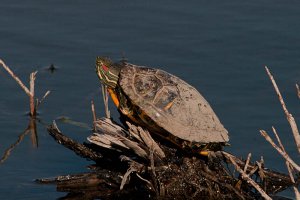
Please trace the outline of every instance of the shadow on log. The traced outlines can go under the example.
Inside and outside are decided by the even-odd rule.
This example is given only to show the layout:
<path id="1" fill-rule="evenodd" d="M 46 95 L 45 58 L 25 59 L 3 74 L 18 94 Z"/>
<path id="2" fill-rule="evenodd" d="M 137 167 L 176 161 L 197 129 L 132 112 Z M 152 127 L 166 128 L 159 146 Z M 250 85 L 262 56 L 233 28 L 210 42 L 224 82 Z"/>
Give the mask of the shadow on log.
<path id="1" fill-rule="evenodd" d="M 61 176 L 55 178 L 45 179 L 38 179 L 37 182 L 42 183 L 51 183 L 56 184 L 58 191 L 69 192 L 66 196 L 60 199 L 93 199 L 97 198 L 106 199 L 214 199 L 260 199 L 262 194 L 240 177 L 231 164 L 234 162 L 238 167 L 244 169 L 248 176 L 252 178 L 258 186 L 264 190 L 269 196 L 285 189 L 293 184 L 288 176 L 284 174 L 266 169 L 263 162 L 250 163 L 240 159 L 228 153 L 221 151 L 213 152 L 207 157 L 202 157 L 198 155 L 191 155 L 164 144 L 159 144 L 155 142 L 147 131 L 128 123 L 127 124 L 129 128 L 125 129 L 116 123 L 107 118 L 103 118 L 95 121 L 95 131 L 93 135 L 88 138 L 90 143 L 81 144 L 65 136 L 57 127 L 55 123 L 48 127 L 49 134 L 59 143 L 73 151 L 78 155 L 89 160 L 95 161 L 95 165 L 91 166 L 89 172 L 80 174 Z"/>

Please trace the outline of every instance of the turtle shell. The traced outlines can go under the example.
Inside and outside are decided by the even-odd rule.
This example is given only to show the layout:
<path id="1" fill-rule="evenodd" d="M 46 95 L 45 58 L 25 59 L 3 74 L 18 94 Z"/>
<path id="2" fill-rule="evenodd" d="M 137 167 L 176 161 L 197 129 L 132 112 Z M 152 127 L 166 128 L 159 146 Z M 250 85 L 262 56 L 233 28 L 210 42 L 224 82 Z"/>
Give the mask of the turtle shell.
<path id="1" fill-rule="evenodd" d="M 177 137 L 187 141 L 199 143 L 224 142 L 228 142 L 229 138 L 227 131 L 221 123 L 209 104 L 199 92 L 193 87 L 179 78 L 162 70 L 138 66 L 127 63 L 124 63 L 120 73 L 119 85 L 132 104 L 139 107 L 142 111 L 156 123 L 156 125 Z"/>

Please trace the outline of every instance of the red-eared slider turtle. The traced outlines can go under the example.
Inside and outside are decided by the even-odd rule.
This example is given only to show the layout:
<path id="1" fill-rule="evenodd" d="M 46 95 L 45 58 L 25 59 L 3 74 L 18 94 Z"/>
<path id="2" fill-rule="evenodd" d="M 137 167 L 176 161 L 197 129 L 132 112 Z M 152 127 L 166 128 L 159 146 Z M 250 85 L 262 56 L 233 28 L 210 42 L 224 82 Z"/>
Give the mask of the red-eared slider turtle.
<path id="1" fill-rule="evenodd" d="M 114 103 L 115 103 L 121 113 L 129 118 L 135 123 L 142 126 L 176 144 L 182 148 L 196 149 L 201 150 L 205 149 L 216 150 L 226 144 L 229 140 L 228 132 L 223 126 L 209 104 L 199 92 L 193 87 L 179 78 L 162 70 L 147 67 L 137 66 L 126 62 L 114 63 L 107 58 L 96 57 L 96 71 L 102 84 L 106 85 Z"/>

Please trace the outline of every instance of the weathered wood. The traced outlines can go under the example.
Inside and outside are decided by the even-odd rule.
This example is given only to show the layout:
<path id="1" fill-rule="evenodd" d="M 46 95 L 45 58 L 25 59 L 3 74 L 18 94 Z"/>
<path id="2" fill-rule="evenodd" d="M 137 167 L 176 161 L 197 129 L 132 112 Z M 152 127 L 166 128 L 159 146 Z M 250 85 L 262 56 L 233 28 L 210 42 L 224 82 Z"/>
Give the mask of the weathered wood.
<path id="1" fill-rule="evenodd" d="M 88 199 L 131 199 L 129 195 L 136 194 L 136 199 L 144 199 L 150 194 L 137 194 L 136 193 L 136 189 L 132 187 L 125 190 L 121 190 L 119 189 L 122 179 L 122 174 L 108 170 L 101 170 L 97 169 L 90 172 L 76 174 L 70 175 L 60 176 L 53 178 L 36 179 L 36 182 L 42 184 L 57 184 L 57 191 L 62 192 L 66 192 L 69 194 L 59 199 L 79 199 L 77 200 Z"/>
<path id="2" fill-rule="evenodd" d="M 276 185 L 280 184 L 287 186 L 287 187 L 292 185 L 292 183 L 288 175 L 278 172 L 272 170 L 267 168 L 262 168 L 263 172 L 267 177 L 269 180 L 276 183 Z M 239 167 L 244 168 L 247 162 L 233 155 L 226 152 L 220 151 L 219 152 L 215 152 L 215 154 L 219 157 L 225 156 L 224 157 L 225 160 L 226 158 L 226 163 L 231 163 L 230 159 L 232 159 L 237 163 Z M 247 170 L 246 172 L 250 174 L 251 174 L 255 173 L 258 169 L 259 168 L 255 165 L 251 163 L 248 163 Z M 298 180 L 298 184 L 299 182 L 300 180 Z"/>
<path id="3" fill-rule="evenodd" d="M 5 64 L 3 60 L 0 59 L 0 65 L 4 66 L 3 67 L 11 76 L 19 85 L 23 90 L 29 97 L 30 105 L 30 112 L 29 112 L 31 117 L 35 118 L 36 116 L 38 106 L 40 105 L 45 98 L 49 95 L 50 91 L 47 91 L 40 102 L 37 98 L 35 103 L 35 82 L 37 71 L 31 73 L 30 76 L 30 88 L 28 89 L 25 85 L 13 71 Z"/>
<path id="4" fill-rule="evenodd" d="M 280 91 L 273 76 L 268 68 L 269 67 L 265 67 L 265 68 L 270 79 L 276 92 L 280 102 L 282 106 L 282 108 L 290 125 L 295 141 L 299 154 L 300 152 L 300 134 L 295 120 L 291 113 L 288 110 L 282 96 Z M 299 171 L 300 173 L 300 170 L 298 170 Z"/>
<path id="5" fill-rule="evenodd" d="M 238 176 L 233 176 L 226 166 L 231 163 L 229 159 L 233 159 L 241 169 L 245 168 L 246 162 L 230 154 L 220 151 L 210 156 L 207 160 L 200 157 L 178 152 L 176 149 L 162 145 L 159 145 L 165 153 L 166 158 L 162 160 L 153 159 L 153 150 L 148 149 L 149 155 L 141 160 L 136 155 L 124 148 L 115 148 L 116 146 L 107 146 L 83 145 L 76 142 L 62 134 L 54 124 L 48 130 L 55 140 L 72 150 L 80 156 L 97 162 L 96 168 L 89 173 L 84 174 L 61 176 L 54 179 L 42 179 L 38 181 L 41 183 L 56 183 L 58 191 L 65 191 L 72 195 L 76 193 L 80 193 L 81 197 L 91 194 L 99 198 L 115 198 L 118 193 L 118 198 L 123 198 L 130 193 L 134 192 L 134 195 L 152 195 L 152 198 L 178 198 L 179 196 L 183 198 L 195 199 L 204 197 L 208 199 L 255 199 L 259 196 L 247 182 L 241 181 Z M 272 194 L 285 189 L 287 187 L 292 185 L 289 176 L 263 168 L 262 164 L 260 167 L 248 161 L 246 172 L 250 176 L 259 178 L 257 184 L 263 187 L 268 194 Z M 105 118 L 98 120 L 100 125 L 96 129 L 105 135 L 105 130 L 109 132 L 113 132 L 119 136 L 140 145 L 143 139 L 135 132 L 135 136 L 130 136 L 126 130 L 116 123 Z M 260 173 L 264 173 L 264 181 L 259 180 Z M 235 187 L 239 181 L 240 187 Z M 119 187 L 125 188 L 120 192 Z M 148 147 L 150 146 L 144 145 L 143 148 Z M 119 157 L 123 154 L 127 156 Z"/>
<path id="6" fill-rule="evenodd" d="M 60 144 L 73 151 L 78 155 L 84 158 L 86 158 L 97 162 L 99 160 L 103 157 L 102 156 L 100 152 L 96 152 L 87 147 L 86 146 L 75 141 L 62 134 L 54 122 L 52 125 L 48 126 L 47 131 L 48 129 L 49 134 Z"/>
<path id="7" fill-rule="evenodd" d="M 152 138 L 149 132 L 140 127 L 130 124 L 128 130 L 126 130 L 110 119 L 106 118 L 102 118 L 94 122 L 95 126 L 95 133 L 87 138 L 90 142 L 100 146 L 104 148 L 115 150 L 121 152 L 125 150 L 123 149 L 131 150 L 138 156 L 147 159 L 150 155 L 150 151 L 153 151 L 155 154 L 155 159 L 161 159 L 165 157 L 163 150 L 159 146 Z"/>

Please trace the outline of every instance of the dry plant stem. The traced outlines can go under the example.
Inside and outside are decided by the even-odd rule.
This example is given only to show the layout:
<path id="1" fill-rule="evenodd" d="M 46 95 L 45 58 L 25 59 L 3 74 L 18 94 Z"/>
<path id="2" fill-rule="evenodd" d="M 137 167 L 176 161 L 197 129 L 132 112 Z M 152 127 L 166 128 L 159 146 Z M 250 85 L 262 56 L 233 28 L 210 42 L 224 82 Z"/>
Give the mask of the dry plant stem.
<path id="1" fill-rule="evenodd" d="M 284 152 L 281 148 L 277 146 L 274 142 L 264 130 L 260 130 L 261 135 L 275 148 L 284 158 L 287 161 L 298 171 L 300 172 L 300 166 L 295 163 L 289 156 L 286 152 Z"/>
<path id="2" fill-rule="evenodd" d="M 28 89 L 23 83 L 13 72 L 0 58 L 0 63 L 3 67 L 15 80 L 29 97 L 30 99 L 30 114 L 33 118 L 36 114 L 36 112 L 37 108 L 45 98 L 49 95 L 50 91 L 47 91 L 41 100 L 42 101 L 37 101 L 35 104 L 35 90 L 34 92 L 35 86 L 35 82 L 37 71 L 31 73 L 30 76 L 30 88 Z"/>
<path id="3" fill-rule="evenodd" d="M 284 147 L 278 134 L 277 133 L 276 129 L 272 126 L 272 129 L 275 136 L 281 149 L 285 152 L 286 152 Z"/>
<path id="4" fill-rule="evenodd" d="M 243 169 L 242 170 L 230 155 L 227 155 L 227 156 L 230 160 L 233 165 L 234 165 L 236 169 L 241 175 L 244 180 L 245 180 L 255 188 L 262 196 L 264 198 L 268 200 L 272 200 L 261 187 L 244 172 Z M 223 152 L 223 154 L 228 154 L 225 152 Z"/>
<path id="5" fill-rule="evenodd" d="M 247 158 L 246 163 L 244 167 L 244 172 L 246 173 L 248 167 L 251 157 L 251 153 L 249 153 Z"/>
<path id="6" fill-rule="evenodd" d="M 130 167 L 124 175 L 120 186 L 120 190 L 122 190 L 124 188 L 124 184 L 125 185 L 127 180 L 128 180 L 131 173 L 136 171 L 136 169 L 131 167 Z"/>
<path id="7" fill-rule="evenodd" d="M 108 106 L 108 97 L 107 88 L 106 86 L 102 84 L 102 91 L 103 99 L 105 107 L 105 110 L 106 118 L 110 118 L 110 112 Z"/>
<path id="8" fill-rule="evenodd" d="M 37 100 L 36 107 L 37 109 L 38 107 L 45 99 L 50 93 L 50 91 L 48 90 L 41 99 L 42 100 Z"/>
<path id="9" fill-rule="evenodd" d="M 91 103 L 91 107 L 93 118 L 93 125 L 95 131 L 96 129 L 95 121 L 97 120 L 95 110 L 94 102 L 92 99 Z"/>
<path id="10" fill-rule="evenodd" d="M 289 112 L 287 109 L 287 108 L 281 94 L 279 89 L 271 73 L 267 67 L 265 67 L 266 70 L 272 83 L 277 94 L 280 102 L 285 113 L 288 121 L 291 127 L 298 150 L 299 154 L 300 152 L 300 135 L 298 130 L 297 125 L 293 116 Z"/>
<path id="11" fill-rule="evenodd" d="M 290 164 L 286 161 L 287 168 L 292 182 L 295 184 L 295 182 L 294 178 L 292 174 L 293 174 Z M 299 191 L 296 186 L 293 186 L 294 191 L 296 199 L 296 200 L 300 200 L 300 195 Z"/>
<path id="12" fill-rule="evenodd" d="M 283 151 L 284 152 L 286 153 L 285 149 L 278 134 L 277 133 L 276 129 L 273 126 L 272 128 L 274 135 L 275 135 L 280 147 Z M 289 162 L 287 161 L 285 162 L 289 173 L 290 178 L 293 184 L 294 183 L 295 185 L 295 180 L 294 178 L 292 169 Z M 293 186 L 294 191 L 296 199 L 299 200 L 300 200 L 300 194 L 297 188 L 295 187 L 297 186 Z"/>
<path id="13" fill-rule="evenodd" d="M 300 89 L 298 84 L 296 84 L 297 94 L 297 95 L 300 100 Z"/>
<path id="14" fill-rule="evenodd" d="M 3 67 L 15 80 L 25 92 L 28 96 L 31 96 L 31 92 L 30 91 L 22 82 L 10 69 L 0 58 L 0 62 Z"/>

